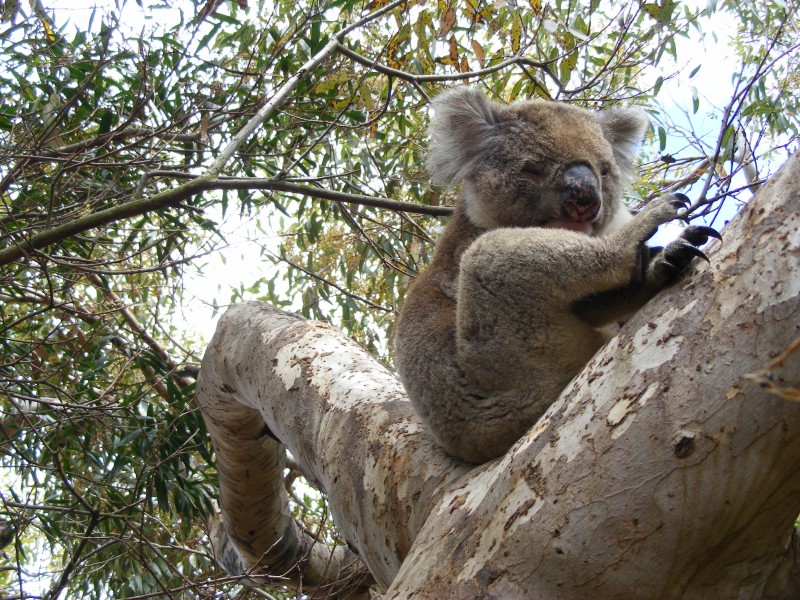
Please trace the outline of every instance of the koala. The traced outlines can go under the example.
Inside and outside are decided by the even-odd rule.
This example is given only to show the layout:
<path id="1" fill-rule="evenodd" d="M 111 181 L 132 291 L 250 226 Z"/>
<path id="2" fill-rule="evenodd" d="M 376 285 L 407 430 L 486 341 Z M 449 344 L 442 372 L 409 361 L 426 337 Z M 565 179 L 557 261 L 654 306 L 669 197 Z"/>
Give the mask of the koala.
<path id="1" fill-rule="evenodd" d="M 622 193 L 629 182 L 634 152 L 649 124 L 639 109 L 612 109 L 596 112 L 557 102 L 524 101 L 507 105 L 494 102 L 475 89 L 459 86 L 434 99 L 428 165 L 434 185 L 462 185 L 459 199 L 429 264 L 413 281 L 396 322 L 394 343 L 397 372 L 415 408 L 437 441 L 452 455 L 476 465 L 502 455 L 536 422 L 569 382 L 609 338 L 608 325 L 624 321 L 664 287 L 676 280 L 696 257 L 707 258 L 698 247 L 717 234 L 713 229 L 696 225 L 685 228 L 681 237 L 661 250 L 644 246 L 659 226 L 680 216 L 689 199 L 678 193 L 657 198 L 633 216 L 622 202 Z"/>

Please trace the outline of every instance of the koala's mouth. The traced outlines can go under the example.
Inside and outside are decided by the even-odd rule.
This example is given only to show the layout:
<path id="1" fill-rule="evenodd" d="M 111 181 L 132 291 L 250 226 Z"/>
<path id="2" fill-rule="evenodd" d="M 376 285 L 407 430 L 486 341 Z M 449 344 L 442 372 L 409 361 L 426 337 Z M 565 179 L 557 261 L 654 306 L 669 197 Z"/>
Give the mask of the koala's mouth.
<path id="1" fill-rule="evenodd" d="M 561 209 L 561 216 L 567 218 L 555 218 L 546 222 L 544 226 L 550 228 L 556 228 L 569 230 L 590 235 L 594 232 L 594 228 L 592 224 L 598 219 L 601 209 L 601 203 L 592 196 L 588 201 L 572 197 L 562 198 L 563 202 Z"/>
<path id="2" fill-rule="evenodd" d="M 582 221 L 562 219 L 553 219 L 541 225 L 546 228 L 551 228 L 564 229 L 589 235 L 593 233 L 593 229 L 592 222 L 588 221 Z"/>

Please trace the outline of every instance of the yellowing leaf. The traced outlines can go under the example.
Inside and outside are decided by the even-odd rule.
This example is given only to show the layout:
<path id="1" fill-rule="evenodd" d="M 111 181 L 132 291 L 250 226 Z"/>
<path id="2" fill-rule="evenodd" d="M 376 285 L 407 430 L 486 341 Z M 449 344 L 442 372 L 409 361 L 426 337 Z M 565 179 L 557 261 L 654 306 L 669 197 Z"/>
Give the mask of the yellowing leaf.
<path id="1" fill-rule="evenodd" d="M 522 30 L 521 23 L 518 18 L 514 18 L 512 25 L 511 35 L 512 53 L 516 55 L 520 51 Z"/>
<path id="2" fill-rule="evenodd" d="M 487 3 L 483 0 L 467 0 L 467 5 L 464 10 L 466 15 L 472 23 L 478 23 L 490 19 L 492 15 L 492 7 L 495 6 L 491 3 Z"/>
<path id="3" fill-rule="evenodd" d="M 365 108 L 369 111 L 373 111 L 375 108 L 375 104 L 374 100 L 370 91 L 365 84 L 359 87 L 359 95 L 363 103 Z"/>
<path id="4" fill-rule="evenodd" d="M 452 62 L 451 64 L 458 65 L 458 51 L 455 36 L 451 36 L 449 44 L 449 57 Z"/>
<path id="5" fill-rule="evenodd" d="M 337 110 L 342 110 L 346 108 L 350 103 L 350 97 L 342 98 L 333 100 L 331 104 L 332 107 Z"/>
<path id="6" fill-rule="evenodd" d="M 418 58 L 420 62 L 423 74 L 433 74 L 435 70 L 435 64 L 433 59 L 429 51 L 425 48 L 426 49 L 421 49 L 418 53 Z"/>
<path id="7" fill-rule="evenodd" d="M 353 74 L 349 71 L 335 71 L 317 83 L 314 87 L 315 91 L 319 93 L 324 93 L 332 90 L 340 85 L 353 79 Z"/>
<path id="8" fill-rule="evenodd" d="M 476 57 L 482 69 L 485 65 L 485 52 L 482 46 L 478 42 L 473 39 L 471 42 L 472 47 Z"/>
<path id="9" fill-rule="evenodd" d="M 410 26 L 407 22 L 393 37 L 387 47 L 387 62 L 391 68 L 399 68 L 401 61 L 398 57 L 398 51 L 400 47 L 410 36 Z"/>
<path id="10" fill-rule="evenodd" d="M 431 16 L 429 10 L 423 10 L 417 19 L 415 25 L 416 32 L 421 41 L 427 41 L 428 37 L 425 30 L 435 32 Z"/>
<path id="11" fill-rule="evenodd" d="M 49 21 L 45 18 L 41 18 L 40 21 L 45 31 L 46 37 L 49 42 L 55 42 L 56 40 L 54 33 Z"/>
<path id="12" fill-rule="evenodd" d="M 529 3 L 533 12 L 538 14 L 541 10 L 542 8 L 542 4 L 541 0 L 529 0 Z"/>
<path id="13" fill-rule="evenodd" d="M 454 36 L 451 36 L 449 43 L 449 55 L 445 57 L 437 58 L 436 62 L 441 64 L 450 65 L 459 68 L 459 62 L 458 49 L 456 41 Z"/>
<path id="14" fill-rule="evenodd" d="M 449 3 L 440 20 L 440 35 L 443 39 L 454 25 L 456 20 L 456 12 L 454 7 L 452 3 Z"/>
<path id="15" fill-rule="evenodd" d="M 649 3 L 642 6 L 643 10 L 654 19 L 658 20 L 661 12 L 661 7 L 657 4 Z"/>

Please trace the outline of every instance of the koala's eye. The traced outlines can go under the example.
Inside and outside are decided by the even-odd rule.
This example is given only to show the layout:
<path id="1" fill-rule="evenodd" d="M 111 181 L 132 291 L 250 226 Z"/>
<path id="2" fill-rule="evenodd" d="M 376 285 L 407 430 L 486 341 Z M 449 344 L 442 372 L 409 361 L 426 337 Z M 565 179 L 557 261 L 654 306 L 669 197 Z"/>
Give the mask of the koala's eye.
<path id="1" fill-rule="evenodd" d="M 602 165 L 600 173 L 602 178 L 606 178 L 610 175 L 611 171 L 611 170 L 610 166 L 606 165 Z"/>
<path id="2" fill-rule="evenodd" d="M 546 177 L 546 171 L 541 165 L 531 162 L 526 162 L 521 169 L 521 176 L 535 182 L 540 182 Z"/>

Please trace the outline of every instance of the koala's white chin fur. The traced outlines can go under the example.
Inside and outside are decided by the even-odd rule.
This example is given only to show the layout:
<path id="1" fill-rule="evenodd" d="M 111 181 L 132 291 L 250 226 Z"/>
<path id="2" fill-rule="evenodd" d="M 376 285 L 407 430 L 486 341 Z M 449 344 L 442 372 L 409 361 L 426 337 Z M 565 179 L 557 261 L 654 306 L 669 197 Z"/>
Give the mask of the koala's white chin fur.
<path id="1" fill-rule="evenodd" d="M 600 236 L 606 236 L 620 230 L 633 219 L 633 216 L 629 210 L 620 201 L 620 205 L 611 217 L 601 227 L 596 230 L 595 235 Z"/>
<path id="2" fill-rule="evenodd" d="M 491 211 L 487 209 L 472 185 L 469 181 L 465 181 L 462 186 L 462 194 L 465 210 L 468 217 L 471 222 L 478 227 L 486 229 L 493 229 L 497 227 L 498 223 L 493 217 Z"/>

